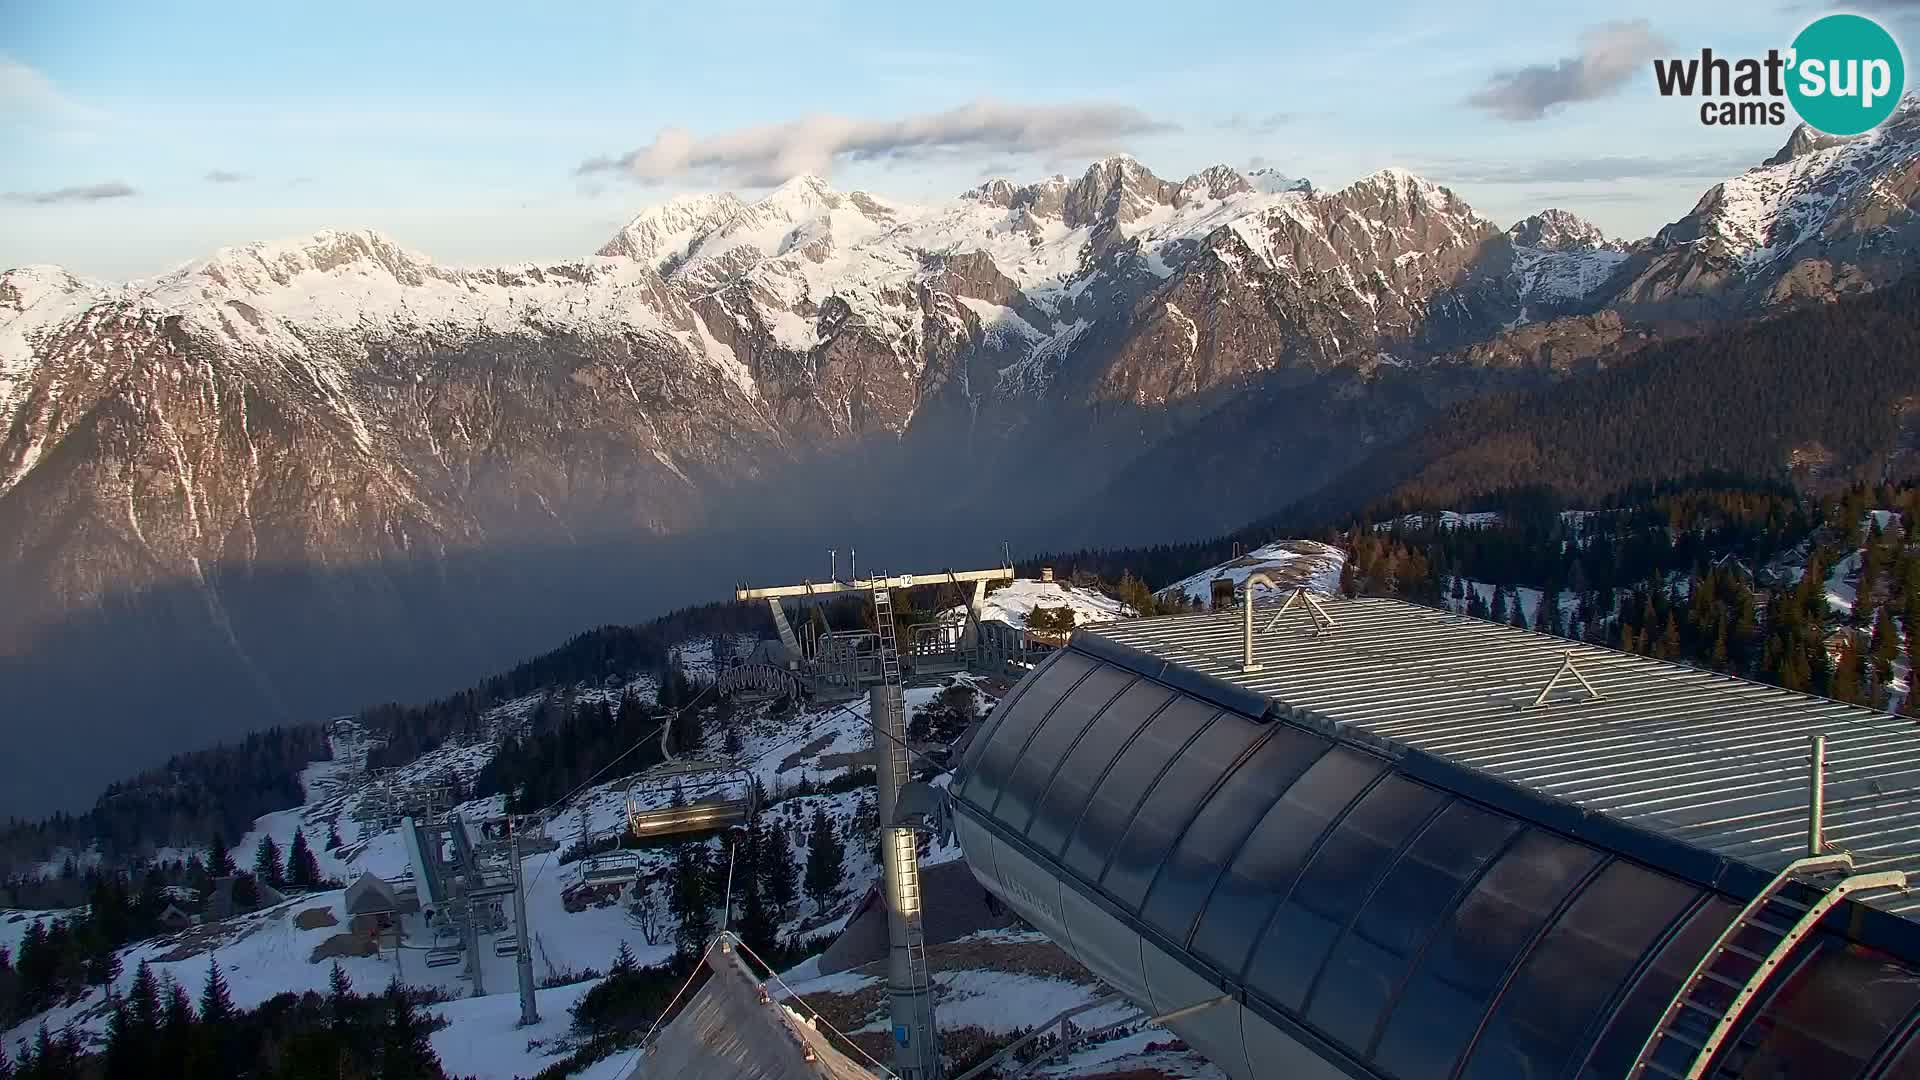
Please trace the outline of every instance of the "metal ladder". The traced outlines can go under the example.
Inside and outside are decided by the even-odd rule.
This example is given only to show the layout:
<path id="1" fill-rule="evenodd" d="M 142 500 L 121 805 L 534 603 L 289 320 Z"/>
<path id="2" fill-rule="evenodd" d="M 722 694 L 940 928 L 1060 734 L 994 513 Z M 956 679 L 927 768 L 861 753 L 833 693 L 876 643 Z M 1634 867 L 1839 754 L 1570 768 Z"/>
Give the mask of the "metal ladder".
<path id="1" fill-rule="evenodd" d="M 1782 962 L 1828 911 L 1850 893 L 1873 889 L 1908 887 L 1907 875 L 1900 871 L 1853 874 L 1853 855 L 1840 852 L 1799 858 L 1777 874 L 1757 896 L 1738 913 L 1694 967 L 1647 1038 L 1627 1075 L 1629 1080 L 1657 1077 L 1697 1080 L 1705 1074 L 1717 1051 Z M 1837 874 L 1846 875 L 1828 887 L 1808 879 Z"/>
<path id="2" fill-rule="evenodd" d="M 891 600 L 891 590 L 884 575 L 876 575 L 874 580 L 881 582 L 872 588 L 872 596 L 878 640 L 878 658 L 883 684 L 892 687 L 899 687 L 901 668 L 897 646 L 897 638 Z"/>

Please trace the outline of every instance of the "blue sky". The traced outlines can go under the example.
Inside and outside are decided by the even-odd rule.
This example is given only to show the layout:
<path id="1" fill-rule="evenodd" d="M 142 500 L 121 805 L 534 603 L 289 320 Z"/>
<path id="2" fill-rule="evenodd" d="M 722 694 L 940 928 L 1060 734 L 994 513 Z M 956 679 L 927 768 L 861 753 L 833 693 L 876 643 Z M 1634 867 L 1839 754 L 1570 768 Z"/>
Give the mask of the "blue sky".
<path id="1" fill-rule="evenodd" d="M 40 3 L 0 0 L 0 267 L 49 262 L 110 279 L 152 275 L 223 246 L 335 227 L 376 227 L 446 263 L 565 259 L 589 253 L 637 209 L 685 190 L 751 189 L 790 163 L 825 170 L 836 185 L 913 199 L 951 196 L 993 171 L 1024 178 L 1080 170 L 1102 151 L 1127 150 L 1163 176 L 1178 177 L 1215 162 L 1266 165 L 1330 188 L 1392 163 L 1446 183 L 1502 224 L 1547 205 L 1561 205 L 1629 237 L 1644 235 L 1685 212 L 1711 182 L 1772 153 L 1788 128 L 1703 128 L 1690 104 L 1658 98 L 1640 49 L 1749 55 L 1785 44 L 1821 8 L 1723 3 L 1532 6 L 1521 19 L 1513 3 L 1383 4 L 867 4 L 459 3 Z M 1576 75 L 1577 89 L 1537 117 L 1496 94 L 1502 74 L 1534 66 Z M 1593 67 L 1611 49 L 1622 74 Z"/>

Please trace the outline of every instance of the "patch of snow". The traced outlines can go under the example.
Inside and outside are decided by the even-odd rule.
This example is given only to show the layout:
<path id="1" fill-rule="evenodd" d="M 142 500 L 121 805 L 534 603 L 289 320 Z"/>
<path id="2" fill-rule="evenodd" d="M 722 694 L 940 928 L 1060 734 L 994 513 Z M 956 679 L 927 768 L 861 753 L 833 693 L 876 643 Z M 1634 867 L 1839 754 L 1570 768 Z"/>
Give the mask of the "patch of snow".
<path id="1" fill-rule="evenodd" d="M 1165 301 L 1164 308 L 1167 316 L 1183 326 L 1188 340 L 1188 349 L 1189 355 L 1197 354 L 1197 342 L 1199 334 L 1197 323 L 1183 312 L 1178 306 L 1171 301 Z"/>
<path id="2" fill-rule="evenodd" d="M 1300 540 L 1281 540 L 1262 546 L 1237 558 L 1181 580 L 1160 590 L 1156 595 L 1165 596 L 1183 595 L 1202 605 L 1210 603 L 1214 578 L 1227 578 L 1237 587 L 1254 573 L 1263 573 L 1282 583 L 1282 587 L 1303 586 L 1317 592 L 1330 593 L 1337 591 L 1346 554 L 1342 549 L 1316 541 Z M 1269 591 L 1261 587 L 1263 597 Z"/>
<path id="3" fill-rule="evenodd" d="M 1017 579 L 987 595 L 981 614 L 982 622 L 1000 621 L 1024 630 L 1035 608 L 1069 608 L 1074 612 L 1076 626 L 1136 617 L 1139 613 L 1123 603 L 1095 590 L 1075 587 L 1065 581 L 1043 582 L 1032 579 Z M 943 619 L 956 620 L 965 618 L 965 607 L 956 607 L 942 613 Z"/>

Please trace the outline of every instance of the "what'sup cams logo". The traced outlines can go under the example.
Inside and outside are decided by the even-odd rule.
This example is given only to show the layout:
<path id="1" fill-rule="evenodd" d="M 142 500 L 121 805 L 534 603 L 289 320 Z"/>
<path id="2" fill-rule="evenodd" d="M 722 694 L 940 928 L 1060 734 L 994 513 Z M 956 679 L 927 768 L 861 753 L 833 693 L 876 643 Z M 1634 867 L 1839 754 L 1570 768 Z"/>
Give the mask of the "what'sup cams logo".
<path id="1" fill-rule="evenodd" d="M 1777 125 L 1787 123 L 1787 103 L 1811 127 L 1828 135 L 1851 136 L 1871 130 L 1890 116 L 1905 88 L 1902 53 L 1896 40 L 1874 20 L 1855 14 L 1834 14 L 1816 20 L 1801 31 L 1787 50 L 1770 49 L 1763 58 L 1727 59 L 1704 47 L 1697 58 L 1653 60 L 1660 95 L 1707 99 L 1698 107 L 1701 123 L 1712 126 Z"/>

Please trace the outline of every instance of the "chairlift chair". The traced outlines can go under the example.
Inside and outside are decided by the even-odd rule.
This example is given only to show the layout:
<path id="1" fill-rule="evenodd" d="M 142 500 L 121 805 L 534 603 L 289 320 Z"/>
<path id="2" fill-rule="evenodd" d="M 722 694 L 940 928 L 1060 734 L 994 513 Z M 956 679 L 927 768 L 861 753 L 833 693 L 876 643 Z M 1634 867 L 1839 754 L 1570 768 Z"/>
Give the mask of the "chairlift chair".
<path id="1" fill-rule="evenodd" d="M 751 772 L 743 768 L 714 762 L 705 779 L 685 780 L 689 776 L 699 776 L 687 764 L 663 766 L 642 774 L 639 780 L 674 779 L 682 785 L 682 791 L 718 791 L 705 797 L 688 799 L 685 804 L 643 809 L 632 785 L 628 787 L 627 806 L 628 827 L 632 835 L 641 839 L 661 839 L 717 831 L 751 820 L 758 810 L 758 789 Z M 724 792 L 724 785 L 741 784 L 745 790 L 735 798 Z"/>

